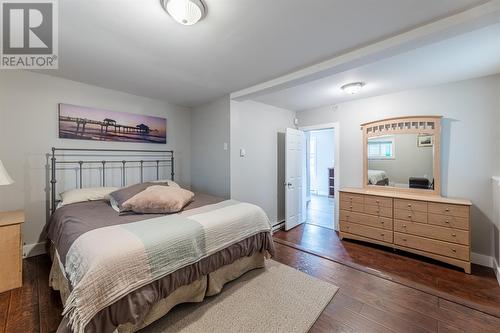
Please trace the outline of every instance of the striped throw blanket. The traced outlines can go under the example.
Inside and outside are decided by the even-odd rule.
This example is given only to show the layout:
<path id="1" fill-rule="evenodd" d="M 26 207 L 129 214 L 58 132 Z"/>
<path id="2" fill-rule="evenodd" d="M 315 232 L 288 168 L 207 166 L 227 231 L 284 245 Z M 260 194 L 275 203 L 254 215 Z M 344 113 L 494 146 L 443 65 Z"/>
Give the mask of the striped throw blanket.
<path id="1" fill-rule="evenodd" d="M 228 200 L 213 205 L 209 205 L 177 214 L 154 218 L 137 222 L 95 229 L 80 236 L 72 245 L 68 252 L 64 266 L 66 275 L 72 286 L 72 290 L 65 305 L 63 315 L 67 317 L 72 330 L 77 333 L 84 332 L 85 326 L 98 312 L 127 294 L 181 268 L 192 264 L 231 245 L 251 236 L 271 230 L 269 219 L 260 207 L 251 204 Z"/>

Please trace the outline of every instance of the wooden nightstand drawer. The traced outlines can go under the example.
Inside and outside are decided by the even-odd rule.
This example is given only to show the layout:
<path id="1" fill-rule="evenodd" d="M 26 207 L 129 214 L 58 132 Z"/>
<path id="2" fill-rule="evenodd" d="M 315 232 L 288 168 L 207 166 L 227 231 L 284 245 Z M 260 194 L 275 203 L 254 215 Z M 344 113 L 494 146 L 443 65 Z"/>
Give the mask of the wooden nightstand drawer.
<path id="1" fill-rule="evenodd" d="M 14 212 L 0 212 L 0 252 L 2 255 L 2 267 L 0 270 L 0 293 L 6 291 L 23 286 L 22 285 L 22 252 L 21 247 L 22 243 L 21 238 L 21 225 L 24 221 L 24 213 L 20 211 L 16 211 Z"/>

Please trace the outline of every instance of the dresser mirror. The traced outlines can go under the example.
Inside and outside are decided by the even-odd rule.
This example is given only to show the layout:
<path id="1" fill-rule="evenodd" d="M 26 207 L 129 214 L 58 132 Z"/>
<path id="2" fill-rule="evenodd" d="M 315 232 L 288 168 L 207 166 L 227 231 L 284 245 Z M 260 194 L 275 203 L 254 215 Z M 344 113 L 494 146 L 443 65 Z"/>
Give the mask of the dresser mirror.
<path id="1" fill-rule="evenodd" d="M 440 195 L 440 147 L 441 117 L 431 116 L 424 117 L 410 117 L 386 119 L 362 125 L 364 144 L 364 181 L 365 187 L 384 190 L 399 190 Z"/>

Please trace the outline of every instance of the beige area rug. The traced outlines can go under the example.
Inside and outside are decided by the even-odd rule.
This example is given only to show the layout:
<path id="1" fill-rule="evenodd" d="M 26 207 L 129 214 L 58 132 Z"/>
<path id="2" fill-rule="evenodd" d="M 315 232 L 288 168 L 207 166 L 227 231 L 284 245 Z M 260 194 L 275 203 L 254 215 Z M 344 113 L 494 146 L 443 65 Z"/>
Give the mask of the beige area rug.
<path id="1" fill-rule="evenodd" d="M 294 332 L 303 333 L 308 331 L 338 290 L 338 287 L 308 275 L 283 264 L 271 260 L 266 262 L 266 268 L 250 271 L 238 279 L 226 285 L 219 295 L 206 298 L 203 302 L 179 305 L 164 317 L 139 332 L 144 333 L 160 333 L 179 332 L 183 333 L 234 332 L 256 332 L 260 333 L 269 332 Z"/>

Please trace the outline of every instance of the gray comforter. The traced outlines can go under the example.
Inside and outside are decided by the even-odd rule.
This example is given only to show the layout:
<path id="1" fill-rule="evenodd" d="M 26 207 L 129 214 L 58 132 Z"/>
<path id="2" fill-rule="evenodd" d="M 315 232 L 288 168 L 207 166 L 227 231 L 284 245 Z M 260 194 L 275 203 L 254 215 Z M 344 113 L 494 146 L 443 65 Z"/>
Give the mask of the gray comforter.
<path id="1" fill-rule="evenodd" d="M 274 250 L 271 236 L 269 232 L 262 232 L 231 245 L 195 263 L 182 268 L 170 274 L 144 286 L 128 294 L 97 313 L 87 325 L 85 329 L 86 332 L 113 332 L 118 325 L 129 322 L 135 323 L 140 321 L 154 303 L 166 297 L 173 291 L 183 285 L 189 284 L 202 276 L 210 273 L 225 265 L 229 264 L 242 257 L 266 250 L 272 255 Z M 130 223 L 152 218 L 160 215 L 129 215 L 121 216 L 111 208 L 106 201 L 94 201 L 69 205 L 58 209 L 54 214 L 49 225 L 49 236 L 58 252 L 61 262 L 65 262 L 66 256 L 71 246 L 80 236 L 89 231 L 103 227 Z M 186 210 L 197 208 L 222 201 L 224 199 L 197 193 L 194 202 L 189 205 Z M 60 331 L 69 331 L 64 320 L 61 324 Z"/>

